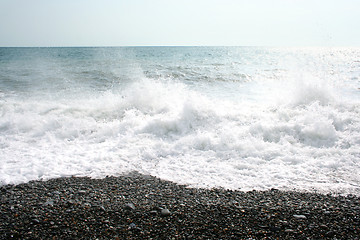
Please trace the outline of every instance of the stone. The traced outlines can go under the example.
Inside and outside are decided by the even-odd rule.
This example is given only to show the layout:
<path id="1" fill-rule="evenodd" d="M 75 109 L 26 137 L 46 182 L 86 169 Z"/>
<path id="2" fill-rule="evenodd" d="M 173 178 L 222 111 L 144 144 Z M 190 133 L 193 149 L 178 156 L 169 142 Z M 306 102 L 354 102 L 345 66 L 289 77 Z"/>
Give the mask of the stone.
<path id="1" fill-rule="evenodd" d="M 125 203 L 124 209 L 127 210 L 135 210 L 135 205 L 132 203 L 127 203 L 126 205 Z"/>
<path id="2" fill-rule="evenodd" d="M 162 209 L 160 214 L 162 215 L 160 216 L 169 216 L 171 214 L 169 210 L 167 209 Z"/>
<path id="3" fill-rule="evenodd" d="M 49 199 L 42 205 L 47 206 L 53 206 L 54 204 L 54 200 L 53 199 Z"/>
<path id="4" fill-rule="evenodd" d="M 359 197 L 336 197 L 310 193 L 274 191 L 256 191 L 244 192 L 219 189 L 192 189 L 187 186 L 177 185 L 154 178 L 147 179 L 135 176 L 130 178 L 126 176 L 112 177 L 104 179 L 76 178 L 63 178 L 37 182 L 36 188 L 28 188 L 26 183 L 21 187 L 8 185 L 0 186 L 0 239 L 51 239 L 55 236 L 61 239 L 201 239 L 286 239 L 290 238 L 297 239 L 358 239 L 358 215 Z M 332 214 L 327 214 L 322 211 L 324 207 L 331 210 Z M 46 201 L 53 202 L 53 206 L 43 206 Z M 79 194 L 78 190 L 86 190 L 88 194 Z M 60 196 L 52 193 L 59 190 Z M 74 194 L 69 191 L 70 185 Z M 238 207 L 233 201 L 239 202 Z"/>
<path id="5" fill-rule="evenodd" d="M 136 228 L 136 224 L 134 223 L 130 223 L 129 225 L 129 229 L 133 229 Z"/>
<path id="6" fill-rule="evenodd" d="M 153 215 L 157 215 L 157 211 L 155 210 L 153 210 L 149 212 L 151 213 L 149 214 Z"/>

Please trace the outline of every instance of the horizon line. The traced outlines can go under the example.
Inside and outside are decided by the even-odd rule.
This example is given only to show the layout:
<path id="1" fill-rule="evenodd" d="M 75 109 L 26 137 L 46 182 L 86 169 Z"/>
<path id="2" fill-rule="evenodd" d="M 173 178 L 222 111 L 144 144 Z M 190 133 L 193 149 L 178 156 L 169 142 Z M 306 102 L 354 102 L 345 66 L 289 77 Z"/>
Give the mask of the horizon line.
<path id="1" fill-rule="evenodd" d="M 140 47 L 252 47 L 257 48 L 255 47 L 274 48 L 359 48 L 360 46 L 350 45 L 294 45 L 71 45 L 57 46 L 53 45 L 55 46 L 0 46 L 0 48 L 120 48 L 124 48 L 129 47 L 127 48 L 135 47 L 133 48 Z"/>

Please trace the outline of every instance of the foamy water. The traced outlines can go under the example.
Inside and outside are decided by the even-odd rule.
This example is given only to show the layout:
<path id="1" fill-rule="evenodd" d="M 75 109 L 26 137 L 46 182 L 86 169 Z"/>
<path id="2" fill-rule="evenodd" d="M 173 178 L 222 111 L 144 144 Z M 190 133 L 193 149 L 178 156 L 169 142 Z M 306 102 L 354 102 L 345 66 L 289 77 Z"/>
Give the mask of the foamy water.
<path id="1" fill-rule="evenodd" d="M 136 171 L 196 187 L 220 187 L 244 190 L 278 188 L 317 191 L 327 193 L 360 194 L 360 61 L 360 49 L 278 49 L 256 48 L 154 48 L 0 48 L 0 184 L 16 183 L 66 176 L 88 176 L 96 178 Z"/>

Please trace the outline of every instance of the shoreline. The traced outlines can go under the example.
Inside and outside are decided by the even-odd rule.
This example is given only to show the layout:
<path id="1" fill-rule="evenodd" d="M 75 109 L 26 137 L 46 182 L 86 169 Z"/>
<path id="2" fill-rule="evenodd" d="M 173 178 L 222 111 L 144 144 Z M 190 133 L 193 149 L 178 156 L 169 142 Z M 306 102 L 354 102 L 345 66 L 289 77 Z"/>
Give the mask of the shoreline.
<path id="1" fill-rule="evenodd" d="M 46 181 L 32 181 L 28 183 L 16 185 L 4 185 L 0 187 L 0 239 L 103 239 L 277 239 L 360 239 L 360 197 L 352 195 L 344 196 L 336 196 L 305 192 L 272 190 L 247 192 L 219 189 L 201 189 L 191 188 L 151 176 L 133 173 L 117 177 L 108 177 L 101 179 L 92 179 L 88 177 L 75 177 L 51 179 Z"/>

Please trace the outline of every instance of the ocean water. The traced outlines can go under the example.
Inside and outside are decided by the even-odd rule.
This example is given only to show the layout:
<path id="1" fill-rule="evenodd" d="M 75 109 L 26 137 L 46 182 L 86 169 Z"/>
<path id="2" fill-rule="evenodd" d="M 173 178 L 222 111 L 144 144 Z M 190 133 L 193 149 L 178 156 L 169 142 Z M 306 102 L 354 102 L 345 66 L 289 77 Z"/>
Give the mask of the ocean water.
<path id="1" fill-rule="evenodd" d="M 360 48 L 268 48 L 246 47 L 120 47 L 116 48 L 0 48 L 0 184 L 16 184 L 32 180 L 71 176 L 88 176 L 96 178 L 136 171 L 194 187 L 221 187 L 246 191 L 255 189 L 262 190 L 272 188 L 329 193 L 360 195 Z"/>

